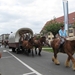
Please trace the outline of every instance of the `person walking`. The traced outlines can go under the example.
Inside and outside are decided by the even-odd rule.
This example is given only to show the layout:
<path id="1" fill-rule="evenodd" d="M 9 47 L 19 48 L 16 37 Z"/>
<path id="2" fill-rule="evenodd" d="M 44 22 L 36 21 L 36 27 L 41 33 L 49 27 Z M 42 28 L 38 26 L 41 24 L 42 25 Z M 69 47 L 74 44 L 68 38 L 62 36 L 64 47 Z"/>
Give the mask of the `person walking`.
<path id="1" fill-rule="evenodd" d="M 2 56 L 1 51 L 0 53 L 0 59 Z M 1 75 L 1 71 L 0 74 Z"/>

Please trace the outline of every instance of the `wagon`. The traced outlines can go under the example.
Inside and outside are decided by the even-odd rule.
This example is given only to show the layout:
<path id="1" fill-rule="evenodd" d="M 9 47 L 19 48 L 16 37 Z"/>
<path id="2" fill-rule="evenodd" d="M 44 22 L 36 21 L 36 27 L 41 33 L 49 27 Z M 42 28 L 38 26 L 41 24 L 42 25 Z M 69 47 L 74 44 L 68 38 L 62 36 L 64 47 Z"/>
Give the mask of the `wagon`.
<path id="1" fill-rule="evenodd" d="M 15 33 L 11 33 L 9 36 L 9 40 L 8 38 L 9 43 L 8 44 L 10 49 L 12 49 L 12 51 L 17 53 L 21 50 L 23 49 L 19 49 L 19 41 L 20 37 L 22 34 L 26 35 L 26 34 L 30 36 L 28 37 L 32 37 L 33 35 L 33 31 L 29 28 L 22 28 L 18 29 Z"/>

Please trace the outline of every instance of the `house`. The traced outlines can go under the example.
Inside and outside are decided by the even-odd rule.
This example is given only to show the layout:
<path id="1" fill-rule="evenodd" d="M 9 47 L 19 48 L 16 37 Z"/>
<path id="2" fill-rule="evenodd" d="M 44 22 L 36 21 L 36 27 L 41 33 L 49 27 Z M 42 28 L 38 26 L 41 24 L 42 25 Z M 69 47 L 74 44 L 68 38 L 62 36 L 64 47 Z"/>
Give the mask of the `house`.
<path id="1" fill-rule="evenodd" d="M 0 36 L 0 44 L 5 41 L 8 41 L 9 37 L 10 34 L 3 34 L 1 35 Z"/>
<path id="2" fill-rule="evenodd" d="M 71 12 L 73 13 L 68 14 L 68 21 L 69 19 L 68 23 L 69 25 L 68 26 L 68 30 L 69 28 L 68 33 L 69 37 L 75 36 L 75 12 Z M 61 17 L 55 18 L 56 23 L 57 22 L 60 23 L 64 23 L 64 16 L 59 16 Z M 42 31 L 44 31 L 45 26 L 48 25 L 51 21 L 55 21 L 53 20 L 50 20 L 49 22 L 48 20 L 42 29 L 40 33 L 42 33 Z M 52 35 L 48 35 L 50 39 L 51 38 L 52 39 L 53 38 Z M 73 28 L 73 26 L 74 26 L 74 27 Z"/>

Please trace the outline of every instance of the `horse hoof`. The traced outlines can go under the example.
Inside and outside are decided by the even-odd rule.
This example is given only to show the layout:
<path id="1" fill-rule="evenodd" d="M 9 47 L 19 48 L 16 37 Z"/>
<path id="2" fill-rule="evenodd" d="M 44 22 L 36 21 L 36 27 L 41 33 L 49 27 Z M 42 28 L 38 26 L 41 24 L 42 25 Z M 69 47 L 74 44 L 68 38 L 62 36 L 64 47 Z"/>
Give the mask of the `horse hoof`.
<path id="1" fill-rule="evenodd" d="M 65 64 L 66 67 L 70 67 L 70 64 Z"/>
<path id="2" fill-rule="evenodd" d="M 41 56 L 40 54 L 39 56 Z"/>
<path id="3" fill-rule="evenodd" d="M 26 55 L 29 56 L 29 54 Z"/>
<path id="4" fill-rule="evenodd" d="M 37 51 L 35 54 L 37 55 Z"/>
<path id="5" fill-rule="evenodd" d="M 60 62 L 55 62 L 56 65 L 60 65 Z"/>
<path id="6" fill-rule="evenodd" d="M 52 58 L 53 63 L 54 61 L 54 59 Z"/>
<path id="7" fill-rule="evenodd" d="M 55 59 L 53 55 L 52 59 L 53 63 Z"/>
<path id="8" fill-rule="evenodd" d="M 75 72 L 75 67 L 72 66 L 72 68 Z"/>
<path id="9" fill-rule="evenodd" d="M 56 65 L 60 65 L 60 63 L 56 63 Z"/>
<path id="10" fill-rule="evenodd" d="M 34 53 L 32 53 L 32 57 L 34 57 Z"/>
<path id="11" fill-rule="evenodd" d="M 75 71 L 75 68 L 72 69 Z"/>
<path id="12" fill-rule="evenodd" d="M 70 67 L 70 61 L 66 61 L 65 64 L 66 67 Z"/>
<path id="13" fill-rule="evenodd" d="M 33 58 L 34 57 L 34 53 L 32 53 Z"/>
<path id="14" fill-rule="evenodd" d="M 41 54 L 37 54 L 40 56 L 41 56 Z"/>

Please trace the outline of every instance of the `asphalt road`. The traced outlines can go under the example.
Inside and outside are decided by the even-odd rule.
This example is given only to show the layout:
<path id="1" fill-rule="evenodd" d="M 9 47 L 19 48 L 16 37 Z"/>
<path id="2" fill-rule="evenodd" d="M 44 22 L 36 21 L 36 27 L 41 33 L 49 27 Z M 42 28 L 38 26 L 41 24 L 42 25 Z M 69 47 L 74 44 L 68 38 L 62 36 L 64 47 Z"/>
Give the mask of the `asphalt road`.
<path id="1" fill-rule="evenodd" d="M 42 54 L 41 52 L 42 56 L 35 55 L 33 58 L 31 55 L 28 56 L 24 54 L 17 54 L 13 52 L 9 49 L 7 48 L 2 48 L 4 47 L 0 48 L 0 52 L 2 53 L 2 58 L 0 60 L 0 71 L 2 75 L 75 75 L 75 71 L 72 70 L 72 63 L 71 61 L 70 68 L 66 68 L 64 64 L 67 57 L 67 55 L 65 54 L 60 53 L 58 54 L 58 58 L 60 62 L 60 65 L 55 65 L 52 61 L 52 59 L 53 53 L 51 53 L 43 51 L 42 50 Z M 74 56 L 75 58 L 75 55 Z"/>

